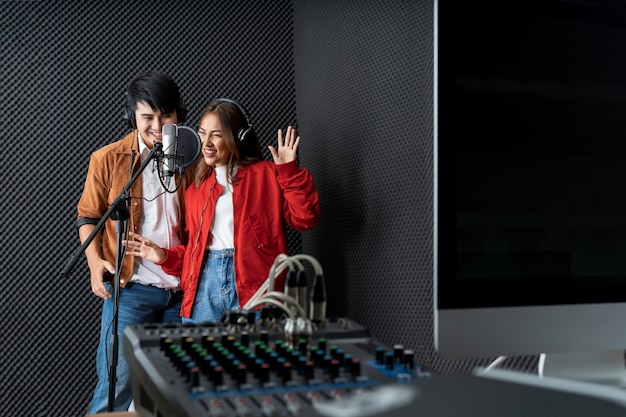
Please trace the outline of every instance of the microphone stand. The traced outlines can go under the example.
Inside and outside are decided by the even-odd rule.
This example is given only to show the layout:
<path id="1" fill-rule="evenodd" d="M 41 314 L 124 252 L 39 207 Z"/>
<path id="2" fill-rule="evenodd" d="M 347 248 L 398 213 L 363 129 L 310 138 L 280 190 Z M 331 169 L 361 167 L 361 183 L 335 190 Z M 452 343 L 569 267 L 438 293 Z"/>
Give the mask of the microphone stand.
<path id="1" fill-rule="evenodd" d="M 130 190 L 149 163 L 156 155 L 162 153 L 162 143 L 155 142 L 152 150 L 149 155 L 110 206 L 98 223 L 95 228 L 66 264 L 61 273 L 63 278 L 68 278 L 70 273 L 75 266 L 79 258 L 91 243 L 95 237 L 102 229 L 109 218 L 116 220 L 116 229 L 117 237 L 115 275 L 114 280 L 114 306 L 112 327 L 111 354 L 109 380 L 108 413 L 114 411 L 115 395 L 115 388 L 117 377 L 116 372 L 118 361 L 118 349 L 119 345 L 118 336 L 118 316 L 120 284 L 120 276 L 122 261 L 121 255 L 123 248 L 122 242 L 125 231 L 125 223 L 129 217 L 129 213 L 126 204 L 130 198 Z"/>

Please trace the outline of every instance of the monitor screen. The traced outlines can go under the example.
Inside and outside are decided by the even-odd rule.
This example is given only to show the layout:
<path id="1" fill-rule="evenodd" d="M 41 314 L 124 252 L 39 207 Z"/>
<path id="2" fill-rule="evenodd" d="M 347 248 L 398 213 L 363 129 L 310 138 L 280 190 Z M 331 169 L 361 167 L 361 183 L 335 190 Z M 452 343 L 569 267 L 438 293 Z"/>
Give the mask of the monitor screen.
<path id="1" fill-rule="evenodd" d="M 435 141 L 435 343 L 438 353 L 447 358 L 485 358 L 502 355 L 608 351 L 626 348 L 626 153 L 626 3 L 577 0 L 449 2 L 435 1 L 434 137 Z"/>

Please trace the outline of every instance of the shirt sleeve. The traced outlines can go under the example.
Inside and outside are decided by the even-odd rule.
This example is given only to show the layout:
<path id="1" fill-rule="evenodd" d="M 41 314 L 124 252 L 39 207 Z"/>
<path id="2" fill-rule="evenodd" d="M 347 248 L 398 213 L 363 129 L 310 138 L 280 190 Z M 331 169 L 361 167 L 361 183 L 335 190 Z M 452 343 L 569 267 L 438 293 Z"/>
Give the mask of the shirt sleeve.
<path id="1" fill-rule="evenodd" d="M 104 214 L 108 208 L 108 195 L 110 190 L 109 179 L 106 170 L 106 165 L 102 159 L 97 156 L 97 154 L 92 154 L 90 158 L 89 166 L 84 186 L 83 192 L 77 206 L 78 212 L 77 223 L 77 227 L 87 224 L 94 224 L 98 222 Z"/>

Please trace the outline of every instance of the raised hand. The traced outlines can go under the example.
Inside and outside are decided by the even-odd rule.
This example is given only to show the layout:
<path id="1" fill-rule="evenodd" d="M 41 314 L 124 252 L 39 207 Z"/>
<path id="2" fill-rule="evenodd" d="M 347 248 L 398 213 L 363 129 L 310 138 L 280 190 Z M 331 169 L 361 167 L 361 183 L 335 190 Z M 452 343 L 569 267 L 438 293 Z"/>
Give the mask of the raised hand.
<path id="1" fill-rule="evenodd" d="M 300 136 L 296 137 L 295 129 L 292 128 L 292 126 L 288 126 L 285 136 L 284 141 L 283 140 L 282 130 L 278 128 L 278 147 L 277 149 L 272 146 L 268 146 L 274 161 L 277 164 L 284 164 L 296 160 L 297 150 L 300 140 Z"/>

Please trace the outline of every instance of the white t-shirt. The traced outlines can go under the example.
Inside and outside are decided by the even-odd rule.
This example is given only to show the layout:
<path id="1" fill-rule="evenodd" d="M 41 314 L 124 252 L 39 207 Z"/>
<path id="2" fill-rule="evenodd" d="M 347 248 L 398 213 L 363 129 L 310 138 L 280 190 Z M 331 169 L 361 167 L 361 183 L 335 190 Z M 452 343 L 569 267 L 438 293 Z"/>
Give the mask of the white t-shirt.
<path id="1" fill-rule="evenodd" d="M 234 248 L 234 222 L 233 209 L 232 186 L 227 179 L 227 166 L 214 167 L 216 173 L 217 183 L 222 186 L 222 193 L 217 200 L 215 210 L 211 231 L 213 237 L 208 249 L 220 250 L 223 249 Z"/>

